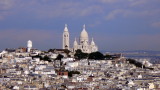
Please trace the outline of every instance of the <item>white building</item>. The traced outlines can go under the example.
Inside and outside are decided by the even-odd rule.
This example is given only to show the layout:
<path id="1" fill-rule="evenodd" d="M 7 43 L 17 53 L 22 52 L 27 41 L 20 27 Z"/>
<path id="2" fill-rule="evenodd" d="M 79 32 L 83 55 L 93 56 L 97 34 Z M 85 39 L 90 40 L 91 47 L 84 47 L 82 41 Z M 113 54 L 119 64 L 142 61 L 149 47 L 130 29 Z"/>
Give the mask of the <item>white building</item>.
<path id="1" fill-rule="evenodd" d="M 89 40 L 88 34 L 85 28 L 85 24 L 83 27 L 83 29 L 80 35 L 79 42 L 77 42 L 76 38 L 73 44 L 73 48 L 72 49 L 68 46 L 70 45 L 69 40 L 69 32 L 66 24 L 64 29 L 63 36 L 63 49 L 69 49 L 74 52 L 78 49 L 82 50 L 82 52 L 87 53 L 95 52 L 98 51 L 98 48 L 93 39 L 93 37 L 91 43 Z"/>
<path id="2" fill-rule="evenodd" d="M 68 49 L 69 51 L 69 33 L 66 23 L 65 26 L 63 34 L 63 44 L 62 48 L 64 49 Z"/>
<path id="3" fill-rule="evenodd" d="M 27 53 L 28 51 L 29 53 L 32 48 L 32 41 L 30 39 L 27 43 Z"/>
<path id="4" fill-rule="evenodd" d="M 62 58 L 61 62 L 62 61 L 64 63 L 72 61 L 74 61 L 74 58 Z"/>

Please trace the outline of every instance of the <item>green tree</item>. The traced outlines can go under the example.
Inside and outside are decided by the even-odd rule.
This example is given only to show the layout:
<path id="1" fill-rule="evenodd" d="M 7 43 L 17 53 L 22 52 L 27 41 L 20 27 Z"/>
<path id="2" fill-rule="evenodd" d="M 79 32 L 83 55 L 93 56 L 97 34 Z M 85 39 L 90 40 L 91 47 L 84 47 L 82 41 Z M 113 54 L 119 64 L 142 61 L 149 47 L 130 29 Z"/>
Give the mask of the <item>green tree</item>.
<path id="1" fill-rule="evenodd" d="M 69 77 L 72 77 L 74 73 L 75 74 L 80 74 L 80 72 L 78 71 L 69 71 L 68 74 Z"/>
<path id="2" fill-rule="evenodd" d="M 55 61 L 56 60 L 60 60 L 60 65 L 62 65 L 63 64 L 61 60 L 64 56 L 60 54 L 56 57 Z"/>
<path id="3" fill-rule="evenodd" d="M 41 61 L 43 59 L 42 56 L 39 55 L 39 54 L 35 56 L 32 56 L 32 60 L 34 58 L 40 58 Z"/>
<path id="4" fill-rule="evenodd" d="M 35 55 L 37 56 L 32 56 L 32 58 L 40 58 L 40 60 L 51 62 L 51 60 L 46 54 L 43 58 L 41 55 Z"/>
<path id="5" fill-rule="evenodd" d="M 93 52 L 89 54 L 89 59 L 102 60 L 104 59 L 104 55 L 100 52 L 96 51 L 98 52 Z"/>
<path id="6" fill-rule="evenodd" d="M 51 60 L 46 54 L 43 58 L 44 62 L 45 61 L 51 62 Z"/>
<path id="7" fill-rule="evenodd" d="M 56 57 L 55 61 L 56 60 L 61 60 L 64 56 L 60 54 Z"/>
<path id="8" fill-rule="evenodd" d="M 79 59 L 84 59 L 88 58 L 88 53 L 84 53 L 79 49 L 77 50 L 76 51 L 75 55 L 74 55 L 76 59 L 81 60 Z"/>
<path id="9" fill-rule="evenodd" d="M 145 69 L 145 67 L 142 63 L 137 61 L 133 59 L 128 59 L 126 60 L 130 62 L 128 63 L 135 65 L 137 67 L 142 68 L 142 65 Z"/>
<path id="10" fill-rule="evenodd" d="M 108 59 L 113 59 L 112 55 L 110 55 L 107 54 L 103 57 L 107 60 Z"/>

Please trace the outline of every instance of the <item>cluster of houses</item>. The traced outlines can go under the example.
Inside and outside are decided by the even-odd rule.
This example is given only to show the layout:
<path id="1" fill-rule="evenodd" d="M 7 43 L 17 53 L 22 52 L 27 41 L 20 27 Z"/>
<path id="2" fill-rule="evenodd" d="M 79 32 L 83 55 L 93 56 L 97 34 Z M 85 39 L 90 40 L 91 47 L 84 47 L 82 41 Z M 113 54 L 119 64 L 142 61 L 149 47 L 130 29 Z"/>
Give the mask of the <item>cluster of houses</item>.
<path id="1" fill-rule="evenodd" d="M 160 65 L 158 64 L 149 64 L 149 68 L 150 67 L 154 68 L 154 70 L 146 69 L 137 67 L 131 64 L 127 61 L 125 57 L 120 57 L 113 60 L 93 60 L 85 59 L 77 60 L 72 56 L 75 56 L 71 54 L 69 58 L 67 54 L 64 49 L 56 49 L 49 52 L 39 51 L 41 50 L 34 49 L 30 52 L 26 52 L 26 48 L 19 48 L 17 49 L 7 49 L 1 52 L 0 53 L 0 90 L 6 90 L 10 89 L 17 90 L 111 90 L 109 89 L 118 90 L 156 90 L 160 89 Z M 41 58 L 35 57 L 33 57 L 37 55 L 43 56 L 41 57 L 48 56 L 51 60 L 52 61 L 41 60 Z M 63 55 L 64 57 L 60 60 L 55 60 L 59 54 Z M 147 65 L 148 61 L 143 63 Z M 72 73 L 74 72 L 80 72 L 78 73 Z"/>

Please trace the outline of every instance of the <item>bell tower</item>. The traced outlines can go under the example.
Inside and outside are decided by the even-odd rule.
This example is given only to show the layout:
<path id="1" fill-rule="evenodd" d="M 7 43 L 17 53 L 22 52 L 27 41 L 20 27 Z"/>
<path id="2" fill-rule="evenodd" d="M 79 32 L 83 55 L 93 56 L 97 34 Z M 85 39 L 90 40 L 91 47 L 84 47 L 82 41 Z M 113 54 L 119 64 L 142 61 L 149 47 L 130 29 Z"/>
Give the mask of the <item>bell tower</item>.
<path id="1" fill-rule="evenodd" d="M 62 48 L 64 49 L 68 49 L 69 51 L 69 32 L 67 26 L 67 24 L 65 24 L 65 26 L 63 34 L 63 44 Z"/>

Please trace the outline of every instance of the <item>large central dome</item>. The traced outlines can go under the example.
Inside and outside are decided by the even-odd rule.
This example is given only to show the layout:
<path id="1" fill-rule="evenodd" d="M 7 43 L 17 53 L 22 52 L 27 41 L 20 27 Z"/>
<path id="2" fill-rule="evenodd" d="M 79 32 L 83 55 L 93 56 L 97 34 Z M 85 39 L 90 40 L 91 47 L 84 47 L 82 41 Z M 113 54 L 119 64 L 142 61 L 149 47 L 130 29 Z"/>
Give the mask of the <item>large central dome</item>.
<path id="1" fill-rule="evenodd" d="M 88 39 L 88 34 L 85 29 L 85 25 L 84 24 L 83 29 L 80 36 L 81 39 Z"/>

